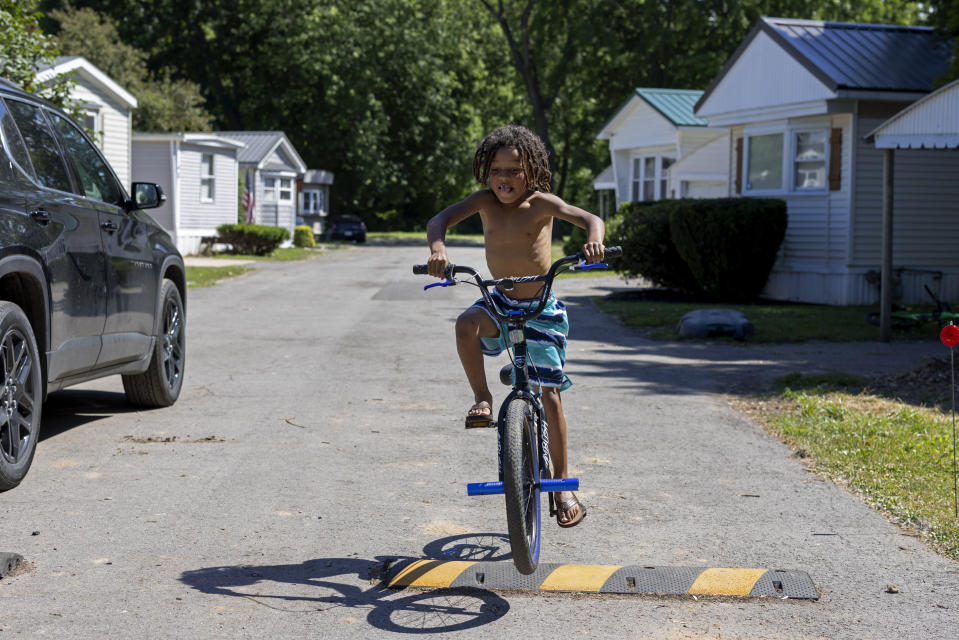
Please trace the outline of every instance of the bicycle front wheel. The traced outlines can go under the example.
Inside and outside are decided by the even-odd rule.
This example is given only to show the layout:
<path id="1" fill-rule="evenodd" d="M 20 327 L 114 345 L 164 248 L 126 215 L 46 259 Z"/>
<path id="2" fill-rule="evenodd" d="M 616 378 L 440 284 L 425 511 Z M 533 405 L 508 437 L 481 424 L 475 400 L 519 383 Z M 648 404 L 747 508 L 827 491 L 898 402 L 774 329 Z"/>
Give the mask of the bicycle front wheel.
<path id="1" fill-rule="evenodd" d="M 532 418 L 532 410 L 528 403 L 519 399 L 513 399 L 508 406 L 505 420 L 502 452 L 506 509 L 509 538 L 514 564 L 520 573 L 527 575 L 535 571 L 539 555 L 541 519 L 540 508 L 538 439 L 534 433 L 535 422 Z"/>

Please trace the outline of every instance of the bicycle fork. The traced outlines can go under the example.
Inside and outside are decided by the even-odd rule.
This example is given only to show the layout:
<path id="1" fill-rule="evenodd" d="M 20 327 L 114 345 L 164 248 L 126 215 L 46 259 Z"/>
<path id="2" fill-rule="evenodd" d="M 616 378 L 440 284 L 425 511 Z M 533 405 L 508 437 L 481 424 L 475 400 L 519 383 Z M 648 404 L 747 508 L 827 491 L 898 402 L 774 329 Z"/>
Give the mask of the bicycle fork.
<path id="1" fill-rule="evenodd" d="M 548 427 L 544 409 L 538 394 L 530 391 L 528 365 L 527 344 L 522 326 L 512 325 L 508 333 L 509 342 L 513 349 L 513 364 L 501 370 L 501 381 L 505 384 L 513 386 L 513 390 L 500 409 L 497 425 L 498 439 L 497 455 L 499 480 L 495 482 L 471 483 L 467 485 L 468 496 L 504 494 L 502 459 L 502 441 L 506 410 L 512 400 L 519 398 L 526 400 L 536 439 L 540 444 L 539 458 L 540 464 L 540 476 L 537 488 L 542 492 L 577 491 L 579 487 L 579 478 L 566 478 L 554 479 L 550 478 L 550 465 Z M 512 370 L 512 376 L 504 375 Z"/>

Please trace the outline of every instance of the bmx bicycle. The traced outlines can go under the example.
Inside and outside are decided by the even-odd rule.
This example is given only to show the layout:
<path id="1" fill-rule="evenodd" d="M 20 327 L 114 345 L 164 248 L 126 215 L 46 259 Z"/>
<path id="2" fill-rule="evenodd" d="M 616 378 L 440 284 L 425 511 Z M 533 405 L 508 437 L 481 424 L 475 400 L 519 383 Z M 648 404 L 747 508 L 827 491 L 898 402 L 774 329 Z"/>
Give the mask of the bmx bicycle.
<path id="1" fill-rule="evenodd" d="M 504 494 L 510 547 L 514 564 L 520 573 L 527 575 L 535 571 L 539 557 L 541 537 L 541 510 L 540 493 L 547 492 L 552 506 L 554 492 L 579 490 L 578 478 L 551 478 L 546 415 L 539 390 L 530 383 L 529 372 L 530 364 L 524 327 L 543 312 L 551 293 L 554 279 L 565 267 L 569 270 L 606 269 L 607 263 L 586 264 L 582 253 L 557 259 L 544 275 L 512 277 L 484 280 L 473 267 L 449 264 L 447 268 L 445 281 L 424 286 L 424 290 L 438 286 L 447 287 L 462 283 L 477 286 L 487 309 L 503 328 L 507 329 L 507 348 L 511 361 L 500 373 L 501 382 L 512 386 L 512 390 L 502 404 L 495 424 L 498 432 L 499 480 L 495 482 L 469 483 L 466 492 L 471 496 Z M 507 291 L 512 290 L 517 283 L 543 282 L 540 292 L 525 309 L 506 310 L 499 308 L 488 288 L 495 286 Z M 606 247 L 604 259 L 617 258 L 622 252 L 620 247 Z M 427 265 L 413 265 L 413 274 L 427 275 Z M 469 279 L 455 280 L 457 274 L 469 275 Z"/>

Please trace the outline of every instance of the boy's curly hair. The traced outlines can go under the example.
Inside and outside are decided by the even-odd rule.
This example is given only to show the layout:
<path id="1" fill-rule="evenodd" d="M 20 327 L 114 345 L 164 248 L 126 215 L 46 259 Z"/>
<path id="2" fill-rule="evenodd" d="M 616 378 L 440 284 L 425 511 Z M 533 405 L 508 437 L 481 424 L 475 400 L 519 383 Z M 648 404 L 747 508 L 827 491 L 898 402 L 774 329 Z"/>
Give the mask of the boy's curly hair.
<path id="1" fill-rule="evenodd" d="M 489 182 L 490 166 L 498 150 L 502 148 L 514 148 L 519 152 L 521 164 L 530 188 L 545 192 L 550 192 L 551 174 L 547 152 L 543 141 L 528 129 L 519 125 L 508 125 L 490 132 L 480 144 L 474 157 L 473 168 L 474 177 L 482 184 L 487 185 Z"/>

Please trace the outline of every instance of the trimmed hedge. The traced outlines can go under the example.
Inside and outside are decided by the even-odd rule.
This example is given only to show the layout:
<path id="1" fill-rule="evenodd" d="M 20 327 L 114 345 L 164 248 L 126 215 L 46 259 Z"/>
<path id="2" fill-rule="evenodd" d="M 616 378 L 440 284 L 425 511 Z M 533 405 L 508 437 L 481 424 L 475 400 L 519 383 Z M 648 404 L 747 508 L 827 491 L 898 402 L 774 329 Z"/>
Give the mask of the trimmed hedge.
<path id="1" fill-rule="evenodd" d="M 628 276 L 641 276 L 655 284 L 724 301 L 743 301 L 755 299 L 765 286 L 785 234 L 787 223 L 787 206 L 782 199 L 738 198 L 686 199 L 625 203 L 608 224 L 607 244 L 621 244 L 624 252 L 618 269 Z"/>
<path id="2" fill-rule="evenodd" d="M 624 203 L 611 221 L 607 222 L 607 246 L 622 245 L 623 255 L 617 262 L 618 270 L 628 276 L 645 278 L 656 285 L 678 289 L 696 294 L 702 292 L 697 281 L 673 244 L 669 224 L 670 204 L 678 201 L 662 201 L 658 203 L 646 202 L 636 202 Z"/>
<path id="3" fill-rule="evenodd" d="M 767 282 L 787 227 L 787 206 L 784 200 L 767 198 L 724 198 L 720 199 L 689 199 L 676 201 L 669 213 L 669 225 L 673 244 L 704 292 L 711 297 L 727 301 L 748 301 L 757 298 Z"/>
<path id="4" fill-rule="evenodd" d="M 304 225 L 294 227 L 293 241 L 294 247 L 315 247 L 316 245 L 312 229 L 311 227 Z"/>
<path id="5" fill-rule="evenodd" d="M 290 237 L 289 229 L 277 227 L 251 224 L 226 224 L 216 227 L 221 242 L 232 245 L 231 254 L 251 254 L 261 256 L 269 255 Z"/>

